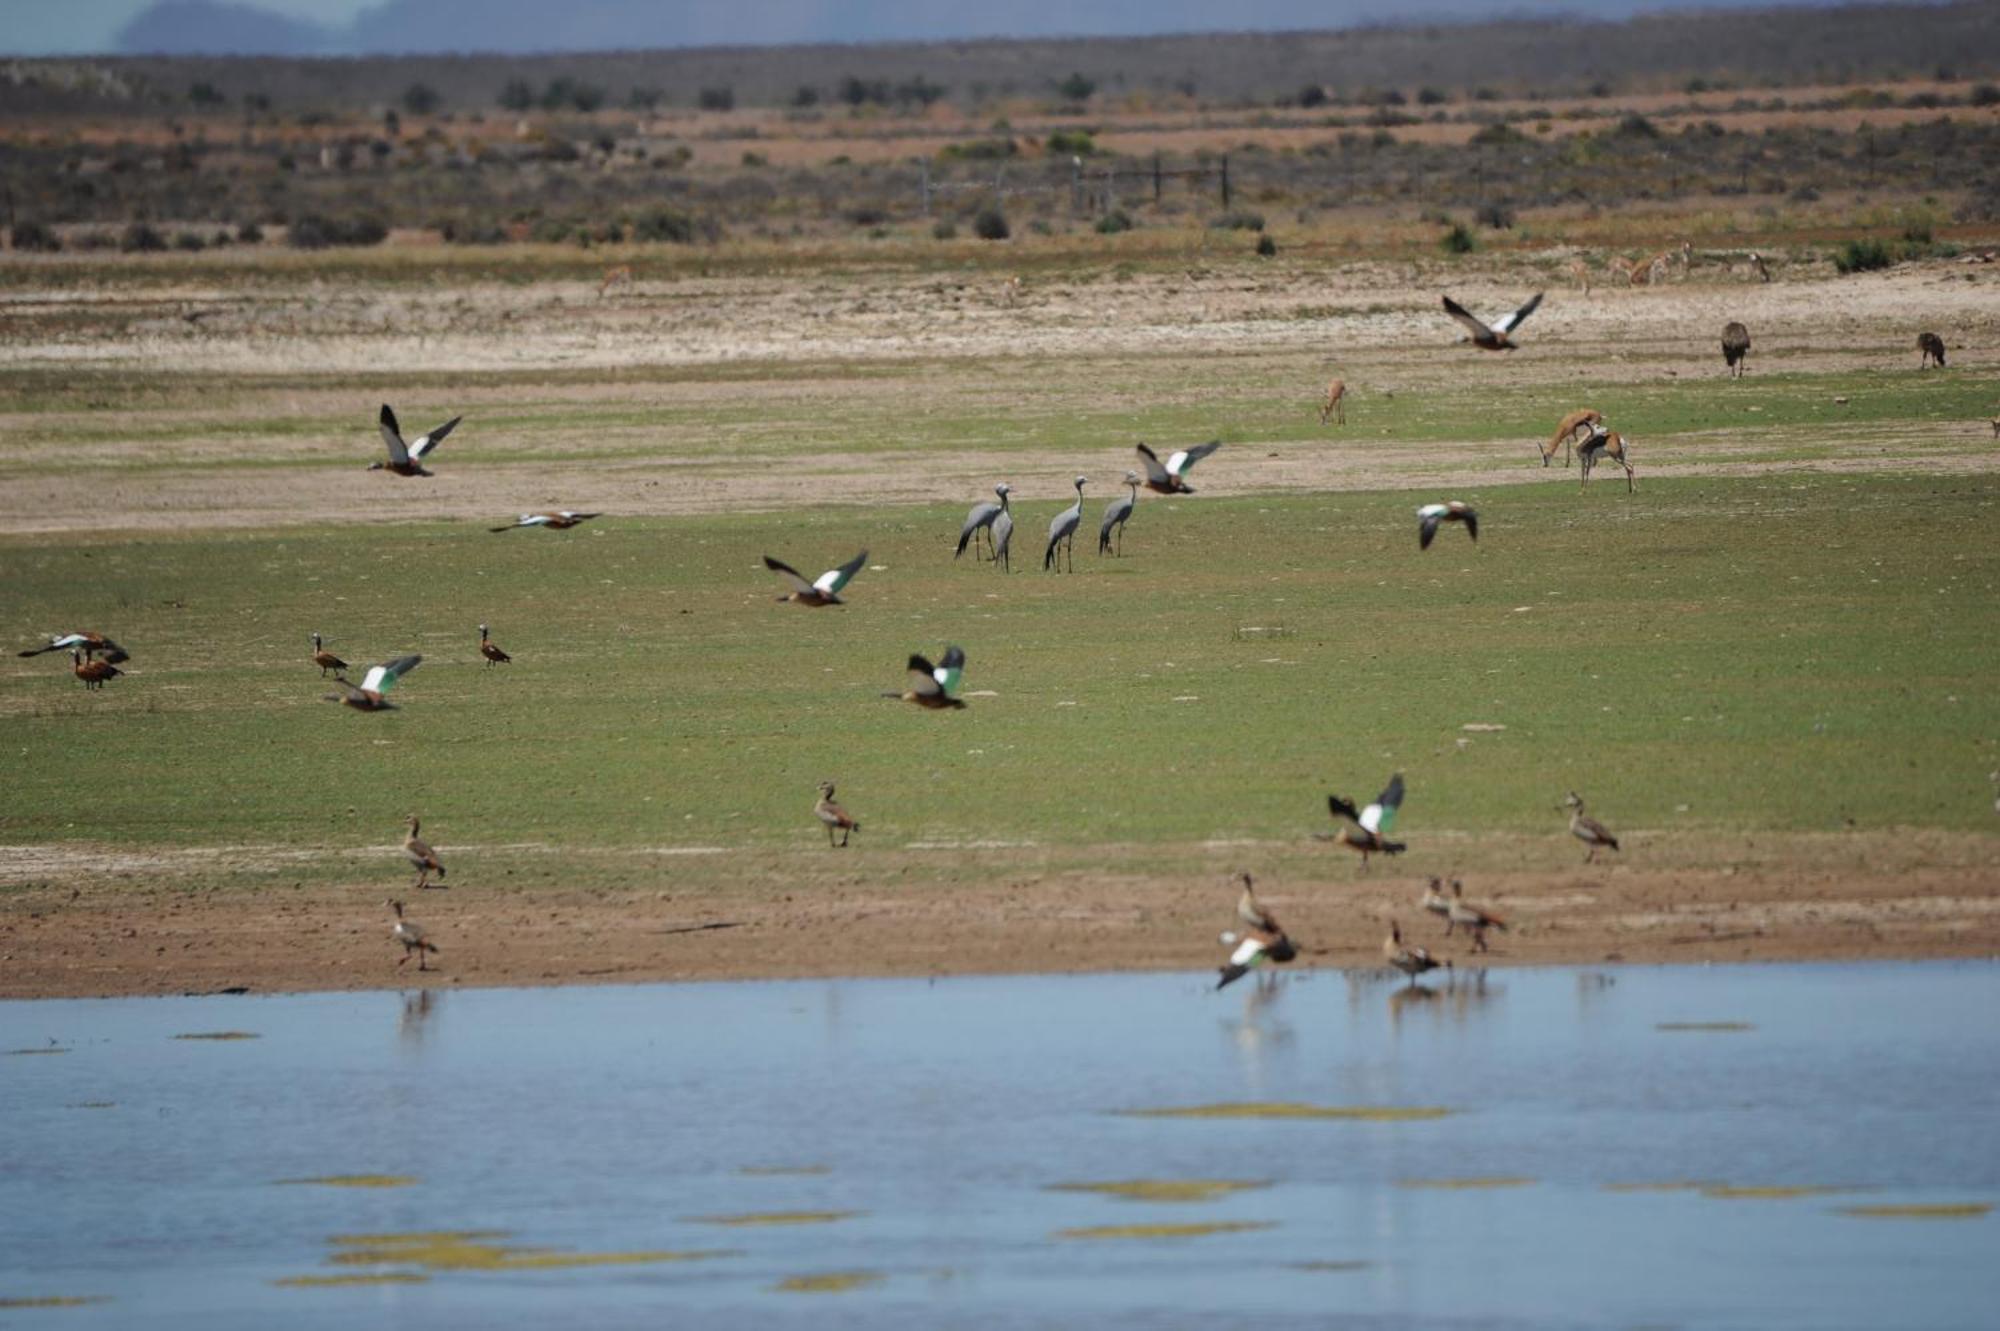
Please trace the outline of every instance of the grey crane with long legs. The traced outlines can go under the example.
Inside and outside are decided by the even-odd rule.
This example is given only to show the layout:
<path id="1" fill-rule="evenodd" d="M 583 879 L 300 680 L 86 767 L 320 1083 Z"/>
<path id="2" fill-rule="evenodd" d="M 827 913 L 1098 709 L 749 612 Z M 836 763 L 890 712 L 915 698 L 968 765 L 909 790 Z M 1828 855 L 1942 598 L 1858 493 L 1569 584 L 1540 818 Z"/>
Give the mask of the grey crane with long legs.
<path id="1" fill-rule="evenodd" d="M 974 543 L 981 532 L 985 532 L 990 543 L 993 539 L 992 526 L 1002 514 L 1007 512 L 1008 497 L 1011 487 L 1003 481 L 994 487 L 999 503 L 984 502 L 975 506 L 970 510 L 962 527 L 954 557 L 962 556 L 969 543 Z M 976 543 L 974 549 L 975 559 L 980 557 Z M 993 557 L 997 558 L 997 548 Z"/>
<path id="2" fill-rule="evenodd" d="M 1101 522 L 1098 550 L 1100 556 L 1112 549 L 1114 527 L 1117 534 L 1116 557 L 1122 557 L 1122 535 L 1124 526 L 1134 511 L 1138 490 L 1143 482 L 1136 472 L 1128 470 L 1123 483 L 1130 488 L 1130 494 L 1118 498 L 1107 505 Z"/>
<path id="3" fill-rule="evenodd" d="M 1048 543 L 1045 551 L 1044 564 L 1045 571 L 1057 567 L 1058 546 L 1067 547 L 1069 554 L 1069 571 L 1073 571 L 1073 537 L 1081 522 L 1083 491 L 1087 478 L 1078 475 L 1073 483 L 1078 496 L 1074 504 L 1057 515 L 1050 524 Z"/>

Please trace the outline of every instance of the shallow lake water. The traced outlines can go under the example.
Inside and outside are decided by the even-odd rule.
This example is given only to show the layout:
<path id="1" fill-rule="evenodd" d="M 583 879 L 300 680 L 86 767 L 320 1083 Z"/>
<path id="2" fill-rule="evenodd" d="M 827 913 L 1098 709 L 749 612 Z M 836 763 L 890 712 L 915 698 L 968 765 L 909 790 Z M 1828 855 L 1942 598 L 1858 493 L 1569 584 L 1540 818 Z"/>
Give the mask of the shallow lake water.
<path id="1" fill-rule="evenodd" d="M 481 1327 L 736 1325 L 1596 1327 L 1992 1327 L 2000 1288 L 2000 1147 L 2000 965 L 1930 964 L 1497 971 L 1411 991 L 1398 977 L 1320 972 L 1214 992 L 1198 974 L 1140 974 L 0 1003 L 0 1326 Z"/>

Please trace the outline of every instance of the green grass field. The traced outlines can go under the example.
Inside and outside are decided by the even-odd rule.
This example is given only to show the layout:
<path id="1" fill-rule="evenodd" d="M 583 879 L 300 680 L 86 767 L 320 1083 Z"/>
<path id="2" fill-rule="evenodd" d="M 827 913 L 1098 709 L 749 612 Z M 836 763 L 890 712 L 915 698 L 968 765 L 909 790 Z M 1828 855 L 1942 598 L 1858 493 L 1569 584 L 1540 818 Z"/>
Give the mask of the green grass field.
<path id="1" fill-rule="evenodd" d="M 1485 834 L 1560 831 L 1556 802 L 1573 786 L 1621 827 L 1750 831 L 1990 827 L 1989 771 L 1999 765 L 2000 477 L 1793 474 L 1706 480 L 1645 478 L 1634 496 L 1609 479 L 1579 496 L 1571 474 L 1473 495 L 1485 522 L 1476 547 L 1454 526 L 1421 554 L 1408 493 L 1141 500 L 1120 561 L 1096 557 L 1094 494 L 1071 577 L 1040 572 L 1041 534 L 1056 502 L 1024 507 L 1011 577 L 950 553 L 964 505 L 597 522 L 567 533 L 488 533 L 475 523 L 0 542 L 6 632 L 17 647 L 52 629 L 104 628 L 133 651 L 129 677 L 88 695 L 54 654 L 0 666 L 8 767 L 0 841 L 315 848 L 381 844 L 411 808 L 452 844 L 779 849 L 819 835 L 808 813 L 817 780 L 835 778 L 874 847 L 941 841 L 1029 841 L 1052 847 L 1128 846 L 1144 860 L 1205 840 L 1294 838 L 1324 826 L 1328 791 L 1371 797 L 1395 769 L 1410 782 L 1400 832 Z M 358 665 L 413 650 L 427 659 L 397 690 L 400 712 L 362 716 L 321 701 L 308 633 Z M 938 715 L 877 696 L 901 686 L 906 655 L 964 646 L 969 709 Z M 872 556 L 841 609 L 777 605 L 766 550 L 814 574 L 866 545 Z M 484 669 L 474 649 L 482 620 L 518 664 Z"/>

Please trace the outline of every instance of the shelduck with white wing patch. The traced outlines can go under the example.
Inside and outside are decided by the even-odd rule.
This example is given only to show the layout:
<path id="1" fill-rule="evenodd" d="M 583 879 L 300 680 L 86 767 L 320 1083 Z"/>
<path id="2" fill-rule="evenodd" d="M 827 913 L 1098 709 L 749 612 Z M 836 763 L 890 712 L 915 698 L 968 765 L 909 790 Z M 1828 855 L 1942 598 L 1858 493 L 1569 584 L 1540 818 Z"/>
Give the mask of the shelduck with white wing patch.
<path id="1" fill-rule="evenodd" d="M 844 564 L 821 574 L 818 578 L 809 582 L 794 568 L 767 555 L 763 556 L 763 562 L 767 569 L 777 574 L 792 590 L 776 599 L 780 602 L 789 602 L 811 607 L 820 607 L 844 604 L 839 593 L 866 564 L 868 552 L 863 550 Z"/>
<path id="2" fill-rule="evenodd" d="M 1329 811 L 1342 826 L 1334 833 L 1315 833 L 1315 839 L 1334 841 L 1358 852 L 1362 858 L 1362 869 L 1366 871 L 1369 856 L 1374 854 L 1395 855 L 1405 852 L 1406 844 L 1388 839 L 1405 793 L 1403 777 L 1398 772 L 1374 803 L 1358 811 L 1351 800 L 1338 795 L 1328 795 Z"/>
<path id="3" fill-rule="evenodd" d="M 323 700 L 338 702 L 363 712 L 396 709 L 385 696 L 401 676 L 416 668 L 423 658 L 416 653 L 370 667 L 361 685 L 357 686 L 343 676 L 335 675 L 334 683 L 339 692 L 323 695 Z"/>
<path id="4" fill-rule="evenodd" d="M 907 665 L 909 683 L 904 691 L 884 693 L 884 697 L 900 699 L 930 709 L 961 709 L 967 704 L 955 695 L 960 685 L 965 662 L 964 652 L 958 646 L 949 646 L 939 664 L 934 666 L 926 657 L 916 654 L 910 655 Z"/>
<path id="5" fill-rule="evenodd" d="M 418 956 L 420 971 L 428 969 L 426 954 L 436 954 L 439 950 L 433 943 L 429 942 L 422 927 L 415 922 L 404 918 L 403 904 L 396 900 L 390 900 L 386 903 L 394 910 L 396 921 L 392 928 L 392 938 L 403 946 L 404 953 L 397 963 L 399 967 L 408 961 L 412 952 Z"/>
<path id="6" fill-rule="evenodd" d="M 495 533 L 530 527 L 542 527 L 553 530 L 565 530 L 602 515 L 597 512 L 562 511 L 530 513 L 522 514 L 514 523 L 488 528 Z"/>
<path id="7" fill-rule="evenodd" d="M 384 403 L 379 413 L 379 429 L 388 453 L 387 462 L 379 460 L 368 465 L 370 470 L 385 470 L 396 475 L 408 477 L 429 477 L 433 474 L 422 466 L 422 460 L 444 440 L 464 417 L 458 416 L 406 445 L 401 435 L 395 413 Z"/>
<path id="8" fill-rule="evenodd" d="M 1420 520 L 1420 549 L 1427 549 L 1434 539 L 1441 522 L 1456 522 L 1464 525 L 1470 538 L 1476 543 L 1478 531 L 1478 515 L 1468 504 L 1455 500 L 1442 503 L 1431 503 L 1416 510 Z"/>
<path id="9" fill-rule="evenodd" d="M 1538 293 L 1518 309 L 1495 320 L 1489 325 L 1473 315 L 1448 296 L 1442 298 L 1444 311 L 1469 331 L 1466 340 L 1483 350 L 1502 351 L 1518 349 L 1509 335 L 1541 304 L 1544 293 Z"/>
<path id="10" fill-rule="evenodd" d="M 1196 492 L 1186 484 L 1185 476 L 1194 465 L 1214 452 L 1222 445 L 1220 439 L 1172 453 L 1163 464 L 1157 454 L 1143 442 L 1135 446 L 1143 462 L 1146 474 L 1145 487 L 1161 494 L 1191 494 Z"/>
<path id="11" fill-rule="evenodd" d="M 24 658 L 50 652 L 67 651 L 74 653 L 80 651 L 87 660 L 101 655 L 107 663 L 114 665 L 130 660 L 128 653 L 108 637 L 94 632 L 77 631 L 59 635 L 52 635 L 46 645 L 20 651 L 17 655 Z"/>
<path id="12" fill-rule="evenodd" d="M 1238 874 L 1242 889 L 1236 909 L 1237 916 L 1245 927 L 1239 931 L 1225 931 L 1218 936 L 1221 944 L 1234 947 L 1229 963 L 1219 969 L 1218 990 L 1267 963 L 1281 964 L 1293 961 L 1298 953 L 1277 919 L 1256 900 L 1251 874 Z"/>

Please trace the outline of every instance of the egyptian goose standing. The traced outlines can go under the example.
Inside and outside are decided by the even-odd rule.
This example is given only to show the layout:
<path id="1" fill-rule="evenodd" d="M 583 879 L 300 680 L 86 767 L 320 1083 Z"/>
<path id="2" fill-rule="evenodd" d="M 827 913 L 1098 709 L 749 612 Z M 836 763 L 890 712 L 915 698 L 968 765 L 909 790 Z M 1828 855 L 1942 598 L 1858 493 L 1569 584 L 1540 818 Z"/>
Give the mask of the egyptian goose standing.
<path id="1" fill-rule="evenodd" d="M 822 781 L 818 786 L 819 798 L 814 807 L 814 815 L 826 828 L 830 848 L 834 847 L 833 833 L 837 828 L 843 833 L 837 846 L 846 847 L 851 832 L 859 830 L 859 825 L 845 809 L 834 800 L 835 787 L 832 782 Z"/>
<path id="2" fill-rule="evenodd" d="M 417 815 L 411 814 L 404 821 L 410 831 L 402 843 L 405 857 L 418 869 L 419 877 L 414 887 L 420 890 L 430 887 L 429 877 L 433 871 L 440 880 L 446 875 L 446 869 L 441 863 L 432 847 L 419 837 L 420 823 Z"/>
<path id="3" fill-rule="evenodd" d="M 1281 925 L 1255 898 L 1251 874 L 1243 873 L 1237 876 L 1243 887 L 1236 909 L 1237 916 L 1246 927 L 1240 931 L 1224 931 L 1218 939 L 1225 946 L 1234 946 L 1229 963 L 1219 969 L 1218 990 L 1267 962 L 1281 964 L 1291 962 L 1298 953 Z"/>
<path id="4" fill-rule="evenodd" d="M 332 701 L 366 712 L 396 709 L 394 704 L 389 702 L 385 695 L 401 676 L 416 668 L 423 658 L 416 653 L 370 667 L 361 685 L 356 686 L 342 676 L 336 674 L 334 682 L 339 692 L 323 695 L 323 700 Z"/>
<path id="5" fill-rule="evenodd" d="M 1465 526 L 1470 538 L 1477 543 L 1478 519 L 1476 512 L 1464 502 L 1455 500 L 1442 503 L 1434 503 L 1420 507 L 1417 511 L 1420 521 L 1420 549 L 1427 549 L 1432 542 L 1441 522 L 1458 522 Z"/>
<path id="6" fill-rule="evenodd" d="M 418 956 L 420 971 L 428 970 L 425 953 L 436 954 L 439 950 L 434 944 L 428 941 L 421 926 L 404 918 L 402 902 L 395 900 L 386 902 L 393 910 L 397 919 L 392 929 L 392 938 L 403 945 L 404 953 L 397 963 L 399 967 L 407 962 L 412 952 Z"/>
<path id="7" fill-rule="evenodd" d="M 1463 900 L 1462 883 L 1455 878 L 1451 885 L 1451 896 L 1447 912 L 1448 930 L 1453 925 L 1464 928 L 1471 937 L 1475 951 L 1483 952 L 1488 950 L 1484 932 L 1489 928 L 1505 931 L 1507 927 L 1504 918 Z"/>
<path id="8" fill-rule="evenodd" d="M 116 643 L 104 635 L 92 632 L 79 631 L 60 635 L 52 635 L 47 645 L 18 652 L 18 656 L 25 658 L 53 651 L 71 651 L 73 655 L 79 648 L 86 659 L 102 656 L 107 663 L 114 665 L 130 660 L 129 655 Z"/>
<path id="9" fill-rule="evenodd" d="M 1338 795 L 1329 795 L 1328 802 L 1331 814 L 1344 825 L 1333 833 L 1315 833 L 1315 839 L 1334 841 L 1360 853 L 1364 872 L 1371 854 L 1393 855 L 1403 853 L 1405 844 L 1388 839 L 1404 795 L 1404 781 L 1398 772 L 1374 803 L 1358 811 L 1352 801 Z"/>
<path id="10" fill-rule="evenodd" d="M 1437 877 L 1431 877 L 1420 900 L 1421 907 L 1426 911 L 1436 915 L 1446 921 L 1448 936 L 1452 930 L 1450 918 L 1450 900 L 1444 893 L 1442 880 Z"/>
<path id="11" fill-rule="evenodd" d="M 489 640 L 489 625 L 483 623 L 479 625 L 480 639 L 479 651 L 489 667 L 495 664 L 511 664 L 511 656 Z"/>
<path id="12" fill-rule="evenodd" d="M 961 709 L 967 704 L 955 695 L 960 683 L 966 658 L 960 647 L 949 646 L 940 664 L 935 666 L 924 656 L 916 654 L 910 656 L 907 663 L 909 686 L 901 692 L 887 692 L 882 696 L 910 702 L 929 709 Z"/>
<path id="13" fill-rule="evenodd" d="M 1443 297 L 1443 310 L 1468 330 L 1468 340 L 1481 349 L 1491 351 L 1504 351 L 1518 349 L 1509 336 L 1541 303 L 1544 293 L 1538 293 L 1518 309 L 1497 319 L 1489 326 L 1447 296 Z"/>
<path id="14" fill-rule="evenodd" d="M 396 475 L 408 477 L 429 477 L 434 475 L 421 465 L 422 459 L 440 443 L 463 418 L 458 416 L 406 445 L 401 437 L 396 416 L 388 405 L 384 403 L 379 414 L 379 429 L 388 452 L 388 460 L 370 463 L 368 470 L 387 470 Z"/>
<path id="15" fill-rule="evenodd" d="M 525 513 L 519 516 L 515 522 L 488 529 L 496 533 L 531 527 L 543 527 L 554 530 L 565 530 L 603 514 L 596 512 L 579 512 L 562 510 L 551 512 Z"/>
<path id="16" fill-rule="evenodd" d="M 310 635 L 314 650 L 310 660 L 321 669 L 322 677 L 330 670 L 337 672 L 348 669 L 348 663 L 323 648 L 321 635 L 315 632 Z"/>
<path id="17" fill-rule="evenodd" d="M 816 579 L 809 582 L 794 568 L 767 555 L 763 556 L 765 566 L 793 589 L 776 600 L 789 602 L 811 607 L 820 607 L 844 604 L 839 593 L 866 564 L 869 552 L 864 549 L 846 563 L 823 573 Z"/>
<path id="18" fill-rule="evenodd" d="M 87 689 L 101 689 L 108 680 L 119 677 L 124 673 L 107 661 L 87 659 L 81 652 L 72 650 L 73 672 Z"/>
<path id="19" fill-rule="evenodd" d="M 1566 795 L 1563 806 L 1571 810 L 1569 829 L 1572 835 L 1586 844 L 1589 848 L 1585 862 L 1593 862 L 1598 848 L 1606 846 L 1614 850 L 1620 849 L 1618 839 L 1599 821 L 1585 814 L 1583 800 L 1572 790 Z"/>
<path id="20" fill-rule="evenodd" d="M 1135 446 L 1146 470 L 1145 487 L 1163 494 L 1191 494 L 1196 492 L 1186 484 L 1185 476 L 1196 463 L 1216 451 L 1222 445 L 1219 439 L 1207 443 L 1172 453 L 1164 464 L 1153 450 L 1142 442 Z"/>
<path id="21" fill-rule="evenodd" d="M 1388 965 L 1410 977 L 1413 985 L 1417 976 L 1443 965 L 1450 966 L 1449 960 L 1440 962 L 1422 947 L 1405 945 L 1401 937 L 1399 925 L 1392 918 L 1389 935 L 1382 944 L 1382 953 Z"/>

